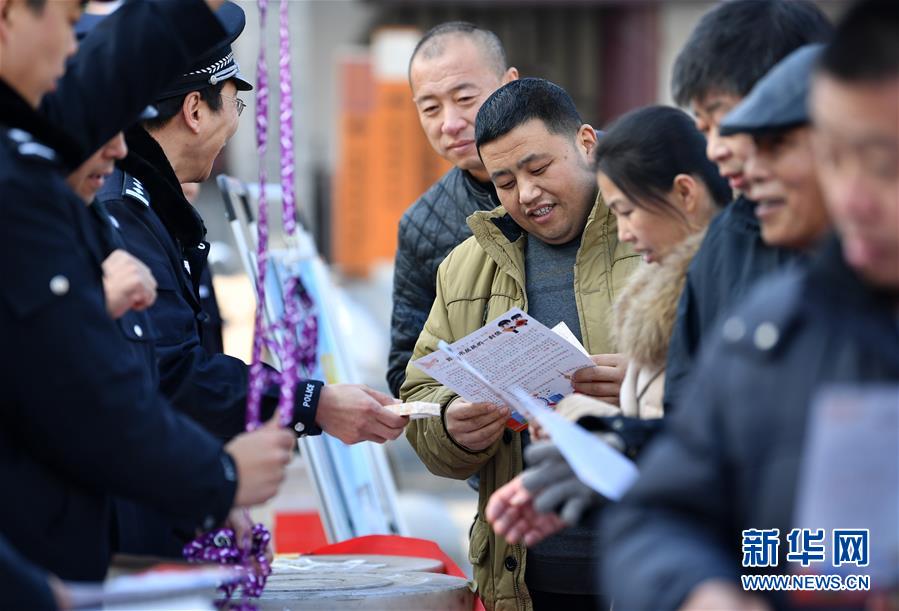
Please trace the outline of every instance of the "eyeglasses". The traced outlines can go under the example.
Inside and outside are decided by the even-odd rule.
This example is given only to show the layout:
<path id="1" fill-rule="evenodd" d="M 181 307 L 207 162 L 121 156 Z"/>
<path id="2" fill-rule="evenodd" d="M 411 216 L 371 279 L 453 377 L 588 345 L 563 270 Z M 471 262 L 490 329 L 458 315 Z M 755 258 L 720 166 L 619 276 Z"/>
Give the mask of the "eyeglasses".
<path id="1" fill-rule="evenodd" d="M 236 106 L 236 110 L 239 117 L 246 106 L 246 103 L 242 100 L 236 97 L 227 96 L 223 94 L 220 94 L 223 99 L 226 99 L 234 102 Z"/>

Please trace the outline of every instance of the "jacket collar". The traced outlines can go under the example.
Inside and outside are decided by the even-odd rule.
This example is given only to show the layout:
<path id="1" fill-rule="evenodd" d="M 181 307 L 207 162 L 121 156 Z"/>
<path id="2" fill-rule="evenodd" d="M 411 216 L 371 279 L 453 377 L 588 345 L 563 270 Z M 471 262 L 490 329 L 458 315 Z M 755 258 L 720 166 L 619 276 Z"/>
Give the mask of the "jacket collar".
<path id="1" fill-rule="evenodd" d="M 480 202 L 488 203 L 492 203 L 491 209 L 500 203 L 496 194 L 495 188 L 491 182 L 483 183 L 479 181 L 467 171 L 463 170 L 459 170 L 463 178 L 463 183 L 467 192 L 471 197 Z"/>
<path id="2" fill-rule="evenodd" d="M 519 239 L 527 234 L 508 214 L 501 205 L 492 210 L 477 212 L 468 217 L 467 222 L 480 246 L 497 264 L 519 282 L 521 287 L 525 287 L 524 248 L 524 241 Z M 582 236 L 581 245 L 578 251 L 577 260 L 579 265 L 587 258 L 606 257 L 611 265 L 617 245 L 617 225 L 614 216 L 606 205 L 599 192 L 588 218 Z M 594 252 L 605 247 L 609 252 Z"/>
<path id="3" fill-rule="evenodd" d="M 526 232 L 513 220 L 511 216 L 502 209 L 502 215 L 497 217 L 490 218 L 490 222 L 496 227 L 509 242 L 514 242 Z"/>
<path id="4" fill-rule="evenodd" d="M 666 363 L 669 343 L 677 316 L 678 305 L 689 265 L 701 245 L 706 232 L 704 230 L 688 237 L 671 252 L 661 263 L 652 265 L 641 264 L 631 276 L 615 301 L 613 308 L 612 331 L 617 346 L 639 365 L 651 368 L 663 368 Z"/>
<path id="5" fill-rule="evenodd" d="M 119 164 L 127 172 L 138 178 L 151 196 L 151 204 L 154 211 L 159 217 L 170 234 L 178 240 L 183 247 L 194 247 L 205 238 L 206 229 L 201 217 L 186 199 L 175 172 L 160 145 L 142 126 L 134 126 L 126 132 L 126 139 L 129 150 L 128 157 Z"/>
<path id="6" fill-rule="evenodd" d="M 761 228 L 759 220 L 755 213 L 757 203 L 741 194 L 725 208 L 730 215 L 730 227 L 739 231 L 745 234 L 754 236 L 761 242 Z"/>
<path id="7" fill-rule="evenodd" d="M 843 256 L 841 242 L 836 236 L 830 236 L 821 246 L 811 259 L 808 268 L 809 287 L 830 303 L 839 304 L 841 308 L 864 310 L 873 308 L 890 310 L 895 308 L 894 303 L 897 296 L 875 288 L 863 281 L 852 268 L 847 265 Z"/>
<path id="8" fill-rule="evenodd" d="M 487 237 L 491 233 L 498 239 L 513 243 L 526 233 L 512 218 L 500 204 L 492 210 L 476 212 L 466 219 L 475 236 Z M 605 203 L 601 193 L 597 193 L 594 205 L 589 214 L 583 233 L 582 245 L 596 232 L 617 231 L 617 225 L 614 221 L 614 217 Z M 483 244 L 481 237 L 477 240 Z M 495 229 L 490 229 L 491 225 Z"/>
<path id="9" fill-rule="evenodd" d="M 0 79 L 0 123 L 10 128 L 16 128 L 26 132 L 35 140 L 53 149 L 57 154 L 62 162 L 65 172 L 72 172 L 83 162 L 85 158 L 80 148 L 66 133 L 52 125 L 46 118 L 33 108 L 15 91 L 4 80 Z"/>

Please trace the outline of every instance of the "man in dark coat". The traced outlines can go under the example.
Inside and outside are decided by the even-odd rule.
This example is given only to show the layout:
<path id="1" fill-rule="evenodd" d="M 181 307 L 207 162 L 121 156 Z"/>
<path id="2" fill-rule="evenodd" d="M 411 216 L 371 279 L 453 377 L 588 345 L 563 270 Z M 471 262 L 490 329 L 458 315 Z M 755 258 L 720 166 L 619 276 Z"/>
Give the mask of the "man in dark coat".
<path id="1" fill-rule="evenodd" d="M 699 129 L 707 136 L 709 158 L 718 165 L 719 171 L 737 193 L 737 198 L 710 225 L 702 245 L 691 263 L 678 307 L 678 315 L 670 343 L 666 371 L 664 404 L 667 411 L 678 408 L 685 383 L 695 363 L 703 338 L 711 332 L 718 318 L 732 307 L 760 277 L 780 268 L 795 256 L 792 252 L 768 246 L 762 241 L 754 203 L 745 196 L 744 162 L 753 142 L 747 134 L 723 137 L 717 132 L 721 120 L 771 67 L 795 49 L 806 44 L 826 41 L 832 27 L 820 10 L 809 2 L 785 0 L 736 0 L 718 5 L 703 17 L 676 59 L 672 80 L 672 94 L 678 105 L 691 107 Z"/>
<path id="2" fill-rule="evenodd" d="M 750 195 L 755 203 L 761 236 L 765 244 L 806 254 L 811 253 L 832 230 L 814 164 L 813 132 L 806 103 L 810 86 L 811 75 L 824 45 L 814 44 L 801 47 L 780 62 L 759 81 L 748 96 L 723 119 L 718 130 L 723 135 L 748 134 L 752 138 L 754 146 L 746 161 L 745 170 Z"/>
<path id="3" fill-rule="evenodd" d="M 64 183 L 64 178 L 86 155 L 79 142 L 90 143 L 102 133 L 108 138 L 131 120 L 168 75 L 151 70 L 135 79 L 126 95 L 69 96 L 57 106 L 84 113 L 86 130 L 71 140 L 37 113 L 38 103 L 62 75 L 65 60 L 75 49 L 71 25 L 80 13 L 79 1 L 59 0 L 52 2 L 12 2 L 0 14 L 4 35 L 0 41 L 0 219 L 8 230 L 0 246 L 0 335 L 5 339 L 0 358 L 4 392 L 0 404 L 4 425 L 0 434 L 0 477 L 9 491 L 0 509 L 0 532 L 28 560 L 67 580 L 101 580 L 105 575 L 110 553 L 110 493 L 134 498 L 204 529 L 221 523 L 232 506 L 263 502 L 275 493 L 293 444 L 291 434 L 270 428 L 237 438 L 225 448 L 188 419 L 179 415 L 144 381 L 144 373 L 108 314 L 102 284 L 103 249 L 87 208 Z M 193 1 L 177 6 L 180 19 L 190 19 L 191 30 L 202 44 L 223 33 L 204 2 Z M 142 55 L 112 55 L 138 48 L 130 43 L 113 50 L 103 44 L 87 48 L 94 63 L 128 80 L 130 64 Z M 153 37 L 161 44 L 183 31 L 151 18 L 138 38 Z M 172 44 L 163 63 L 186 64 L 181 44 Z M 63 77 L 59 92 L 73 83 Z M 121 118 L 121 125 L 113 125 L 110 118 Z M 12 577 L 3 572 L 1 584 Z"/>
<path id="4" fill-rule="evenodd" d="M 812 112 L 819 149 L 816 163 L 830 214 L 838 234 L 804 269 L 793 268 L 763 282 L 707 343 L 686 399 L 664 433 L 646 453 L 639 480 L 621 503 L 607 514 L 605 582 L 614 590 L 618 609 L 740 609 L 791 606 L 795 601 L 780 593 L 765 592 L 749 595 L 739 584 L 740 573 L 787 573 L 786 541 L 780 540 L 779 553 L 770 568 L 741 569 L 741 531 L 778 529 L 782 540 L 795 524 L 800 461 L 808 441 L 812 403 L 835 386 L 849 386 L 854 397 L 876 388 L 899 395 L 899 328 L 896 323 L 899 289 L 899 110 L 899 16 L 891 2 L 865 1 L 850 11 L 824 54 L 812 91 Z M 894 468 L 899 449 L 891 447 L 885 455 L 872 455 L 869 448 L 860 447 L 851 451 L 874 468 Z M 897 507 L 896 487 L 880 490 L 879 506 Z M 843 609 L 864 604 L 864 600 L 838 600 L 832 604 Z M 871 546 L 887 542 L 895 533 L 871 541 Z M 854 522 L 846 528 L 866 528 L 867 524 Z"/>
<path id="5" fill-rule="evenodd" d="M 158 283 L 158 300 L 148 311 L 154 327 L 161 391 L 181 410 L 215 434 L 226 439 L 243 430 L 247 395 L 249 366 L 239 359 L 204 349 L 204 322 L 210 315 L 201 308 L 199 288 L 208 269 L 209 245 L 203 220 L 185 197 L 180 183 L 204 181 L 210 174 L 213 162 L 237 128 L 244 102 L 237 97 L 238 92 L 251 89 L 234 60 L 231 45 L 246 25 L 244 12 L 235 4 L 227 1 L 217 13 L 229 33 L 225 43 L 193 59 L 190 68 L 172 81 L 157 96 L 158 117 L 126 132 L 129 155 L 103 186 L 97 198 L 117 220 L 127 249 L 148 265 Z M 316 380 L 304 380 L 298 385 L 292 424 L 298 434 L 319 434 L 323 430 L 347 443 L 369 440 L 382 443 L 400 435 L 407 421 L 383 407 L 395 399 L 363 386 L 339 384 L 325 386 Z M 278 402 L 279 386 L 270 384 L 263 399 L 263 417 L 270 415 Z"/>
<path id="6" fill-rule="evenodd" d="M 475 118 L 483 101 L 500 86 L 518 77 L 517 69 L 508 66 L 502 43 L 494 33 L 464 22 L 449 22 L 437 26 L 428 31 L 418 43 L 410 60 L 409 79 L 421 123 L 429 142 L 437 153 L 455 166 L 408 208 L 400 222 L 394 277 L 391 341 L 387 378 L 392 393 L 397 396 L 404 380 L 406 368 L 435 298 L 437 268 L 451 250 L 472 234 L 465 221 L 468 216 L 479 210 L 491 210 L 499 205 L 495 190 L 474 147 Z"/>
<path id="7" fill-rule="evenodd" d="M 67 183 L 88 207 L 96 227 L 103 260 L 103 280 L 107 309 L 132 352 L 141 365 L 145 387 L 156 389 L 160 385 L 155 347 L 153 340 L 155 331 L 146 310 L 155 300 L 156 283 L 149 269 L 125 249 L 118 222 L 94 196 L 106 177 L 113 173 L 115 161 L 123 159 L 128 151 L 121 131 L 67 178 Z M 190 522 L 180 524 L 154 507 L 117 497 L 113 508 L 115 529 L 112 535 L 112 547 L 115 552 L 181 558 L 183 546 L 193 535 Z M 141 118 L 145 120 L 155 116 L 156 110 L 149 106 Z"/>

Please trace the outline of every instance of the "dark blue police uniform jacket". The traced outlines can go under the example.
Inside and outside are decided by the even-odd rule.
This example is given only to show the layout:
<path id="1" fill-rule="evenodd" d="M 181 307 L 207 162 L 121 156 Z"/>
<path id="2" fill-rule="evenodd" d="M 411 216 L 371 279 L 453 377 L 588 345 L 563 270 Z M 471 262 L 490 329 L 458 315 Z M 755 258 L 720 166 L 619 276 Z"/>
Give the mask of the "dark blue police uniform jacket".
<path id="1" fill-rule="evenodd" d="M 123 336 L 128 340 L 128 345 L 137 360 L 143 364 L 143 371 L 146 381 L 145 386 L 149 388 L 158 388 L 158 370 L 156 366 L 156 355 L 153 341 L 154 333 L 151 320 L 146 312 L 140 311 L 128 310 L 115 321 Z M 117 219 L 111 216 L 100 202 L 95 202 L 89 207 L 96 227 L 102 255 L 104 260 L 115 250 L 125 250 L 125 245 L 119 233 L 119 225 Z"/>
<path id="2" fill-rule="evenodd" d="M 0 478 L 7 492 L 0 506 L 0 532 L 26 559 L 68 580 L 100 580 L 105 576 L 110 556 L 110 494 L 132 498 L 199 527 L 210 527 L 225 519 L 237 488 L 235 468 L 221 443 L 176 411 L 153 389 L 146 386 L 145 372 L 106 309 L 101 270 L 103 250 L 88 208 L 65 184 L 63 175 L 69 171 L 53 145 L 71 155 L 77 149 L 38 115 L 10 88 L 0 81 L 0 223 L 6 230 L 0 246 L 0 333 L 4 348 L 0 353 L 0 418 Z"/>
<path id="3" fill-rule="evenodd" d="M 68 132 L 64 138 L 59 133 L 51 134 L 31 116 L 31 110 L 3 85 L 0 97 L 0 122 L 13 126 L 27 126 L 44 141 L 52 142 L 66 173 L 71 171 L 137 116 L 140 110 L 176 75 L 184 71 L 197 56 L 219 42 L 226 32 L 202 0 L 184 0 L 165 2 L 133 0 L 105 19 L 81 45 L 52 93 L 42 98 L 41 113 L 56 127 Z M 105 513 L 108 501 L 104 500 L 81 527 L 87 546 L 70 545 L 68 527 L 78 524 L 79 511 L 63 520 L 60 506 L 49 524 L 39 512 L 33 516 L 34 532 L 41 533 L 40 540 L 31 541 L 32 528 L 25 528 L 12 537 L 13 543 L 26 543 L 29 556 L 65 577 L 98 579 L 105 573 L 107 530 L 98 535 L 93 525 L 108 522 Z M 154 380 L 155 367 L 147 367 L 146 329 L 134 314 L 128 314 L 116 323 L 126 341 L 120 348 L 130 348 L 145 361 L 138 371 L 141 377 Z M 67 473 L 56 473 L 49 464 L 41 468 L 47 471 L 30 479 L 34 500 L 43 498 L 38 489 L 42 484 L 57 489 L 56 500 L 71 496 L 66 487 L 76 487 L 69 474 L 77 469 L 69 465 Z M 168 496 L 181 495 L 181 502 L 189 500 L 183 488 L 191 473 L 206 473 L 206 479 L 218 480 L 220 476 L 208 473 L 208 461 L 202 461 L 184 473 Z M 158 506 L 161 490 L 155 490 L 158 475 L 154 475 L 138 490 L 139 498 Z M 124 490 L 118 480 L 99 489 L 127 492 L 140 483 L 140 477 L 129 477 Z M 190 464 L 202 455 L 209 441 L 190 426 L 187 433 L 200 440 L 197 456 L 188 458 Z M 216 465 L 216 470 L 233 479 L 233 468 L 227 455 L 220 456 L 223 466 Z M 101 449 L 111 441 L 104 438 L 116 426 L 113 418 L 100 428 Z M 82 437 L 81 442 L 91 442 L 95 437 L 83 434 L 90 426 L 67 428 L 68 434 Z M 28 452 L 12 448 L 0 454 L 27 463 Z M 132 380 L 120 398 L 124 402 L 142 386 Z M 80 401 L 90 401 L 90 394 L 75 400 L 62 399 L 75 415 Z M 208 506 L 224 505 L 222 500 L 207 492 L 203 502 Z M 163 454 L 171 452 L 170 443 L 180 443 L 177 435 L 164 444 Z M 23 150 L 44 151 L 44 144 L 37 142 Z M 16 506 L 26 514 L 30 509 L 30 503 L 24 500 Z M 156 401 L 144 396 L 153 392 L 145 389 L 139 394 L 143 403 Z M 208 513 L 204 522 L 209 525 L 219 517 Z M 18 479 L 3 479 L 13 490 Z M 94 250 L 94 264 L 98 262 L 101 251 Z M 174 514 L 183 515 L 186 509 L 175 507 Z M 9 591 L 4 577 L 0 581 L 3 591 Z M 15 287 L 4 275 L 8 291 Z M 41 349 L 54 350 L 53 345 L 42 345 Z M 61 279 L 55 284 L 57 291 L 62 289 Z M 91 233 L 77 234 L 79 241 Z M 2 432 L 12 434 L 12 424 Z M 128 457 L 109 456 L 109 461 Z M 200 506 L 186 511 L 192 515 Z M 52 188 L 43 195 L 53 196 Z M 53 562 L 40 562 L 52 556 Z M 60 532 L 64 537 L 52 541 Z M 124 426 L 123 433 L 134 430 Z M 26 471 L 18 476 L 28 479 Z M 153 461 L 141 468 L 153 467 Z M 15 530 L 15 522 L 6 525 Z M 91 346 L 84 346 L 89 355 Z"/>
<path id="4" fill-rule="evenodd" d="M 226 439 L 244 430 L 249 368 L 243 361 L 220 353 L 211 353 L 203 347 L 203 321 L 207 316 L 201 306 L 198 291 L 207 264 L 208 244 L 205 240 L 205 227 L 197 212 L 186 200 L 172 168 L 159 145 L 144 129 L 137 127 L 126 132 L 130 156 L 121 164 L 128 172 L 118 169 L 107 180 L 97 197 L 117 220 L 128 251 L 142 260 L 150 269 L 157 281 L 157 300 L 148 311 L 153 323 L 160 378 L 160 388 L 178 409 L 189 415 L 211 432 Z M 294 412 L 294 429 L 305 434 L 320 433 L 315 423 L 315 414 L 321 383 L 310 380 L 301 382 Z M 263 397 L 262 418 L 270 418 L 277 404 L 279 388 L 272 384 Z"/>
<path id="5" fill-rule="evenodd" d="M 28 609 L 32 611 L 55 611 L 58 607 L 50 589 L 46 572 L 24 560 L 20 554 L 0 535 L 0 584 L 4 589 L 4 605 L 11 609 Z"/>
<path id="6" fill-rule="evenodd" d="M 153 507 L 123 498 L 115 498 L 113 505 L 112 549 L 117 552 L 173 557 L 181 557 L 183 546 L 191 536 L 191 523 L 175 520 Z M 151 320 L 146 312 L 129 310 L 115 321 L 132 352 L 141 365 L 146 387 L 157 389 L 159 380 L 154 343 L 155 336 Z M 102 203 L 95 201 L 90 207 L 100 239 L 104 258 L 117 249 L 126 249 L 120 234 L 118 220 L 109 214 Z"/>

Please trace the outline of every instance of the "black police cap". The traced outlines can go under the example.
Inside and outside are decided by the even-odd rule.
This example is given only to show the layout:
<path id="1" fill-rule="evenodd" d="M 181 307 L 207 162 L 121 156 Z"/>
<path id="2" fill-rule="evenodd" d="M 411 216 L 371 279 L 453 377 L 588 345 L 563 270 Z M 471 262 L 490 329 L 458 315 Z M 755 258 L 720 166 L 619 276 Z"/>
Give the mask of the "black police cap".
<path id="1" fill-rule="evenodd" d="M 93 29 L 111 13 L 103 14 L 83 13 L 80 19 L 75 25 L 74 29 L 78 42 L 82 41 Z M 138 116 L 137 120 L 144 121 L 158 117 L 158 111 L 154 105 L 147 105 Z"/>
<path id="2" fill-rule="evenodd" d="M 215 13 L 226 33 L 225 39 L 218 45 L 193 62 L 189 71 L 175 79 L 158 95 L 157 100 L 178 96 L 232 79 L 238 91 L 252 90 L 253 86 L 240 72 L 231 45 L 244 29 L 246 22 L 245 12 L 235 3 L 226 1 Z"/>

